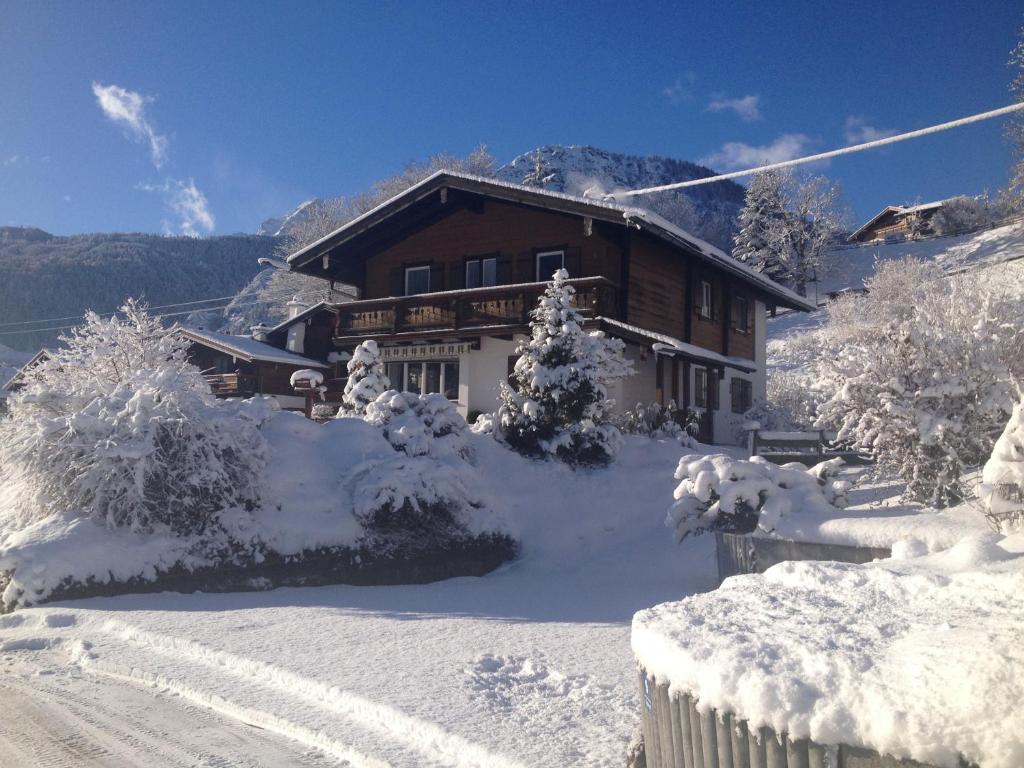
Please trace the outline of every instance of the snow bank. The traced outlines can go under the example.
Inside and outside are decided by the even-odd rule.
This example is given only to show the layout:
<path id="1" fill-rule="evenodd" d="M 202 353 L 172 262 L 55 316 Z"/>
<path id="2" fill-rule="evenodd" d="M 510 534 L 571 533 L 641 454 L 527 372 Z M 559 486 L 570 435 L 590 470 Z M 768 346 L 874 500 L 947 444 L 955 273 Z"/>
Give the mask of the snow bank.
<path id="1" fill-rule="evenodd" d="M 989 532 L 969 537 L 944 553 L 861 565 L 815 562 L 784 562 L 762 574 L 728 578 L 719 590 L 638 612 L 633 620 L 632 646 L 638 662 L 673 691 L 697 695 L 700 708 L 736 713 L 755 727 L 765 726 L 824 744 L 844 743 L 953 768 L 961 757 L 989 768 L 1014 768 L 1024 763 L 1024 651 L 1024 534 L 1002 538 Z"/>
<path id="2" fill-rule="evenodd" d="M 987 506 L 990 518 L 1000 529 L 1008 532 L 1024 526 L 1024 403 L 1018 403 L 1013 409 L 1012 414 L 983 469 L 981 495 Z"/>
<path id="3" fill-rule="evenodd" d="M 498 505 L 471 464 L 448 445 L 430 455 L 408 456 L 394 447 L 380 427 L 357 418 L 335 419 L 321 425 L 298 414 L 278 411 L 268 415 L 259 429 L 269 449 L 260 505 L 252 510 L 233 508 L 220 511 L 216 525 L 201 535 L 180 536 L 161 526 L 148 533 L 110 528 L 74 513 L 50 516 L 29 526 L 11 526 L 0 530 L 0 571 L 14 572 L 2 597 L 7 608 L 41 601 L 65 583 L 126 581 L 135 578 L 152 579 L 175 565 L 192 569 L 236 559 L 258 562 L 266 552 L 289 556 L 325 547 L 359 547 L 368 543 L 367 517 L 384 504 L 443 507 L 448 515 L 444 532 L 473 536 L 504 529 Z M 0 490 L 0 508 L 14 501 L 13 495 Z"/>

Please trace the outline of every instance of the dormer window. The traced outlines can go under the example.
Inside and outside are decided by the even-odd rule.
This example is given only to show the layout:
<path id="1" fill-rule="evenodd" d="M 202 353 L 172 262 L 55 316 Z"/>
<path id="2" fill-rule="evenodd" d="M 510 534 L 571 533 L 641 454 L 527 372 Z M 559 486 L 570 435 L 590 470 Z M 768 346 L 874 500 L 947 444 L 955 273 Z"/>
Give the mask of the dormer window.
<path id="1" fill-rule="evenodd" d="M 558 270 L 564 268 L 564 250 L 538 252 L 536 255 L 536 280 L 539 282 L 545 282 L 551 280 L 554 273 Z"/>
<path id="2" fill-rule="evenodd" d="M 430 292 L 430 266 L 405 267 L 404 284 L 404 292 L 406 296 L 426 293 Z"/>

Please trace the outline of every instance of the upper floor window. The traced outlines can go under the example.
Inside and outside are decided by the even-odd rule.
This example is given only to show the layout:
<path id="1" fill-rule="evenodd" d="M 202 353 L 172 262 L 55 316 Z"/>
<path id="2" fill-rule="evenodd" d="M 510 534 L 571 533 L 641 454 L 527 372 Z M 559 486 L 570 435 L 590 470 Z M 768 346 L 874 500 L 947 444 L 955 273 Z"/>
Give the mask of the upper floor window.
<path id="1" fill-rule="evenodd" d="M 744 333 L 748 332 L 750 325 L 749 303 L 746 297 L 739 296 L 735 296 L 733 300 L 733 328 L 740 332 Z"/>
<path id="2" fill-rule="evenodd" d="M 564 267 L 564 251 L 563 250 L 553 251 L 540 252 L 536 254 L 536 280 L 539 282 L 551 280 L 554 272 Z"/>
<path id="3" fill-rule="evenodd" d="M 404 283 L 404 291 L 405 295 L 412 295 L 426 293 L 430 292 L 430 266 L 419 266 L 405 268 Z"/>
<path id="4" fill-rule="evenodd" d="M 700 298 L 699 315 L 704 318 L 711 319 L 713 316 L 713 296 L 712 285 L 710 281 L 702 280 L 700 284 Z"/>
<path id="5" fill-rule="evenodd" d="M 497 271 L 496 266 L 497 260 L 493 257 L 475 258 L 466 261 L 466 275 L 465 284 L 466 288 L 471 288 L 488 287 L 497 285 Z"/>

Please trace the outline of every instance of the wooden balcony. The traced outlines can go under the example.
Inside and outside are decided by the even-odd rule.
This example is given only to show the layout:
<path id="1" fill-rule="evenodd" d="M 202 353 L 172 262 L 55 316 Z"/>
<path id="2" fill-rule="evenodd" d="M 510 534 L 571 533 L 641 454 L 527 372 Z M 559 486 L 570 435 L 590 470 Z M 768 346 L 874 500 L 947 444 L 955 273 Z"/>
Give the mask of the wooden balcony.
<path id="1" fill-rule="evenodd" d="M 247 397 L 256 393 L 257 380 L 254 375 L 236 373 L 229 373 L 205 375 L 204 377 L 209 384 L 214 395 L 218 397 Z"/>
<path id="2" fill-rule="evenodd" d="M 392 297 L 346 303 L 338 306 L 340 314 L 335 339 L 340 342 L 353 339 L 382 338 L 400 335 L 429 337 L 464 331 L 481 330 L 506 333 L 524 329 L 529 321 L 529 314 L 546 288 L 546 283 L 539 282 L 471 289 L 466 289 L 403 297 Z M 618 315 L 618 293 L 616 284 L 604 277 L 574 278 L 568 281 L 576 290 L 575 304 L 585 318 L 592 318 L 602 315 L 614 317 Z"/>

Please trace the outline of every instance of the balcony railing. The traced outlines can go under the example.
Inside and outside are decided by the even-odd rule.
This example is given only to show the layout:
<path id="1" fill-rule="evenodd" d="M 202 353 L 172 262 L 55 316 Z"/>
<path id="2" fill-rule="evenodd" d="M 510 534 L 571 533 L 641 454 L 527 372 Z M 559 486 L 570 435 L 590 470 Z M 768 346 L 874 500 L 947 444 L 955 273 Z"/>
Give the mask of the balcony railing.
<path id="1" fill-rule="evenodd" d="M 222 373 L 203 376 L 211 387 L 212 393 L 216 396 L 224 397 L 250 395 L 256 392 L 257 381 L 255 375 L 236 373 Z"/>
<path id="2" fill-rule="evenodd" d="M 408 296 L 358 301 L 339 305 L 340 314 L 336 338 L 384 336 L 407 333 L 449 331 L 485 328 L 519 328 L 529 323 L 529 312 L 536 306 L 538 298 L 545 291 L 546 283 L 539 282 L 481 288 L 457 290 Z M 587 277 L 566 281 L 576 289 L 575 305 L 586 319 L 602 315 L 617 316 L 617 286 L 605 277 Z"/>

